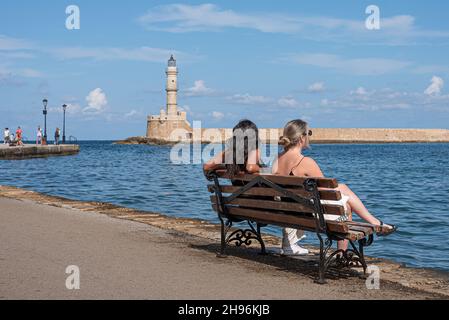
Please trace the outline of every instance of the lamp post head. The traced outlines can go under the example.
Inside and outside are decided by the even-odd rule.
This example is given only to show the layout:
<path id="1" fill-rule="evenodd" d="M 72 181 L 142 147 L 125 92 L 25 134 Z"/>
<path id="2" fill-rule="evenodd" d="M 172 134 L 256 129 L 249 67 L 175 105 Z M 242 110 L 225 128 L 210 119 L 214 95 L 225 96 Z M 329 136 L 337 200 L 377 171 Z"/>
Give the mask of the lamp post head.
<path id="1" fill-rule="evenodd" d="M 65 104 L 62 105 L 64 111 L 65 113 L 67 106 L 66 104 Z"/>
<path id="2" fill-rule="evenodd" d="M 48 102 L 48 100 L 47 99 L 43 99 L 43 103 L 44 109 L 46 109 Z"/>

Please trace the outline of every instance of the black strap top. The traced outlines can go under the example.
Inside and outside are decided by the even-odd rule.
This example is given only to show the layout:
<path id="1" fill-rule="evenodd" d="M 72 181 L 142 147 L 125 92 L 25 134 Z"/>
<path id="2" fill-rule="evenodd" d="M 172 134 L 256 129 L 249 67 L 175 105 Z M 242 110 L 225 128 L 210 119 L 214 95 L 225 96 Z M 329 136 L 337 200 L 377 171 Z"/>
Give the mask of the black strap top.
<path id="1" fill-rule="evenodd" d="M 293 171 L 300 165 L 303 160 L 304 160 L 305 156 L 303 156 L 296 166 L 295 166 L 290 170 L 290 174 L 288 175 L 293 176 L 294 176 Z"/>

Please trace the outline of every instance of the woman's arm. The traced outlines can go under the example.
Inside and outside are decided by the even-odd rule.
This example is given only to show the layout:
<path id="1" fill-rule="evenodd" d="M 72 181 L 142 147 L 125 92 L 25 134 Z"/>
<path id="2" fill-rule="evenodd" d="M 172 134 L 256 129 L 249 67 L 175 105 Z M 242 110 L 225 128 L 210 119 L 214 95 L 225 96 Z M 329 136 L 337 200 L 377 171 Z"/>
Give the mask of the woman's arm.
<path id="1" fill-rule="evenodd" d="M 259 173 L 260 171 L 260 165 L 259 167 L 260 159 L 260 153 L 259 149 L 253 151 L 248 155 L 248 159 L 246 167 L 246 171 L 251 174 L 254 173 Z"/>
<path id="2" fill-rule="evenodd" d="M 206 172 L 222 168 L 224 168 L 223 157 L 224 159 L 224 152 L 220 152 L 218 155 L 208 161 L 207 163 L 203 164 L 203 171 Z"/>

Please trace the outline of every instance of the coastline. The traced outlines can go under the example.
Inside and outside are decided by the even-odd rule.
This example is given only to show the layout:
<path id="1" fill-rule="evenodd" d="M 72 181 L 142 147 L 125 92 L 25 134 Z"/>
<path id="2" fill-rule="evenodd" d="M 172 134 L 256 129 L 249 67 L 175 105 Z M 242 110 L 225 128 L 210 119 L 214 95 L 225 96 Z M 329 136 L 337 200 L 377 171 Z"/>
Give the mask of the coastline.
<path id="1" fill-rule="evenodd" d="M 199 239 L 206 243 L 217 245 L 219 241 L 219 225 L 202 220 L 166 216 L 160 213 L 141 211 L 101 202 L 89 202 L 73 200 L 52 196 L 14 187 L 0 186 L 0 198 L 25 201 L 49 207 L 66 209 L 87 213 L 97 213 L 112 218 L 141 223 L 174 234 L 178 237 L 184 239 L 188 238 Z M 434 270 L 403 267 L 395 262 L 368 256 L 368 264 L 374 264 L 381 269 L 381 284 L 395 286 L 400 290 L 410 290 L 418 295 L 422 293 L 434 295 L 439 298 L 449 299 L 449 274 L 442 271 Z M 285 269 L 296 270 L 299 264 L 307 264 L 306 272 L 315 272 L 313 264 L 316 259 L 317 248 L 310 248 L 313 255 L 299 258 L 281 258 L 271 255 L 268 259 L 275 259 L 277 263 L 286 264 Z M 255 256 L 254 251 L 242 248 L 230 250 L 238 256 L 248 255 L 248 264 L 255 265 L 264 264 L 264 260 Z M 271 235 L 263 235 L 268 247 L 279 247 L 280 239 Z M 344 285 L 350 280 L 343 277 L 330 281 L 328 285 L 333 288 Z M 363 285 L 364 281 L 356 278 L 349 282 L 355 281 L 358 285 Z M 304 279 L 302 274 L 294 275 Z M 306 281 L 314 282 L 310 278 Z"/>
<path id="2" fill-rule="evenodd" d="M 356 139 L 352 138 L 336 139 L 329 138 L 315 139 L 311 139 L 311 145 L 315 144 L 319 145 L 326 144 L 336 144 L 334 145 L 343 144 L 436 144 L 449 143 L 449 139 L 406 139 L 408 140 L 400 139 L 384 139 L 384 140 L 375 138 L 373 139 Z M 130 137 L 123 140 L 117 140 L 113 142 L 113 144 L 120 145 L 145 145 L 168 146 L 172 146 L 178 143 L 183 143 L 190 144 L 196 141 L 187 140 L 178 142 L 155 138 L 150 138 L 142 136 Z M 201 140 L 200 144 L 216 143 L 212 141 Z M 277 141 L 264 141 L 265 144 L 277 143 Z"/>

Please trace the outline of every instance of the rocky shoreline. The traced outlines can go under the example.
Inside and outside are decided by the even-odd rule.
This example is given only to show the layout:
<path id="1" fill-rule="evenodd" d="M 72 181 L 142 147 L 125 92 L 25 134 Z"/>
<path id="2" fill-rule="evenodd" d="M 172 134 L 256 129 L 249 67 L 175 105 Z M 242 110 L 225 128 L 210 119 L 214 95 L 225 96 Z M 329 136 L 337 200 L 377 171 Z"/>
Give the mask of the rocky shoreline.
<path id="1" fill-rule="evenodd" d="M 164 215 L 160 213 L 143 211 L 117 206 L 109 203 L 77 201 L 43 194 L 18 188 L 6 186 L 0 186 L 0 197 L 30 201 L 49 206 L 78 210 L 86 212 L 97 212 L 113 218 L 129 220 L 146 224 L 157 228 L 174 232 L 179 234 L 202 238 L 215 243 L 219 243 L 219 225 L 202 220 L 172 217 Z M 407 290 L 414 290 L 421 291 L 436 295 L 440 298 L 445 299 L 449 299 L 449 274 L 444 272 L 429 269 L 409 268 L 395 262 L 377 258 L 367 257 L 368 264 L 375 264 L 381 271 L 381 281 L 391 283 L 402 287 Z M 264 235 L 267 246 L 276 248 L 280 246 L 280 238 L 270 235 Z M 293 260 L 303 260 L 307 265 L 316 259 L 317 248 L 310 248 L 313 257 L 310 256 L 292 259 Z M 342 279 L 338 281 L 346 281 Z"/>
<path id="2" fill-rule="evenodd" d="M 135 136 L 137 137 L 131 137 L 127 138 L 124 140 L 119 140 L 114 142 L 114 144 L 119 145 L 170 145 L 168 146 L 176 144 L 175 143 L 160 139 L 157 139 L 140 136 Z"/>

